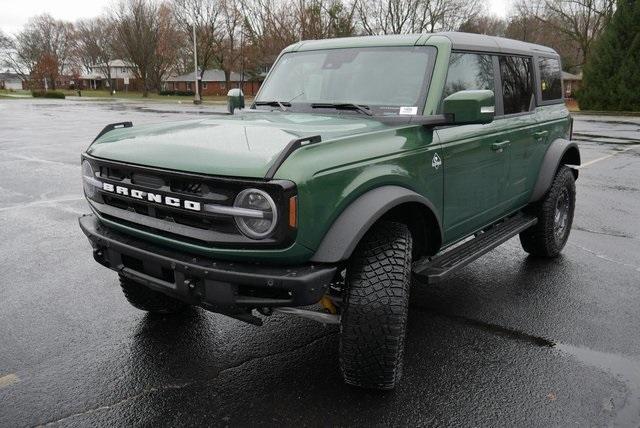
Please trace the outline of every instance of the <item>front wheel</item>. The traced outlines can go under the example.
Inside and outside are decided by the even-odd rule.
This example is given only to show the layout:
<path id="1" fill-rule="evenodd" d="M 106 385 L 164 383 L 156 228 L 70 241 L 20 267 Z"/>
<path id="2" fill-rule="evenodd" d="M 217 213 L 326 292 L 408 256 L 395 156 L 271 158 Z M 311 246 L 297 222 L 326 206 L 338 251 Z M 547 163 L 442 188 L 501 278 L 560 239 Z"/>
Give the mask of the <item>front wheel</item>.
<path id="1" fill-rule="evenodd" d="M 341 318 L 340 363 L 345 383 L 361 387 L 375 389 L 393 389 L 400 378 L 402 373 L 404 346 L 408 312 L 412 254 L 412 237 L 407 227 L 403 223 L 385 222 L 375 226 L 365 236 L 356 249 L 348 265 L 344 293 L 344 304 Z"/>
<path id="2" fill-rule="evenodd" d="M 574 215 L 576 191 L 575 186 L 575 178 L 570 168 L 564 165 L 559 168 L 548 192 L 543 199 L 530 207 L 531 212 L 538 217 L 538 223 L 520 234 L 520 239 L 523 249 L 532 255 L 546 257 L 557 257 L 566 243 L 571 229 Z"/>

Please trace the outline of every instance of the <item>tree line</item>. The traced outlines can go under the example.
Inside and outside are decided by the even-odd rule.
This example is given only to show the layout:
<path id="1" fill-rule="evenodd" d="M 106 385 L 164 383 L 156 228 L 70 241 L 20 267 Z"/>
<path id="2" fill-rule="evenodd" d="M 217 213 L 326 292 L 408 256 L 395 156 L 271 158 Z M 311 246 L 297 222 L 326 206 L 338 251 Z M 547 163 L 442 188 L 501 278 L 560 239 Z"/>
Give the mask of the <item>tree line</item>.
<path id="1" fill-rule="evenodd" d="M 91 66 L 96 67 L 110 80 L 110 60 L 121 59 L 131 65 L 145 95 L 152 90 L 159 90 L 164 79 L 171 74 L 182 74 L 193 70 L 193 35 L 195 29 L 197 58 L 200 69 L 221 68 L 228 84 L 232 70 L 241 72 L 250 78 L 272 63 L 284 47 L 300 40 L 367 35 L 459 31 L 502 36 L 551 46 L 561 53 L 566 70 L 579 69 L 588 59 L 594 44 L 609 21 L 615 8 L 615 0 L 516 0 L 511 14 L 506 20 L 489 15 L 480 0 L 119 0 L 95 18 L 73 23 L 55 19 L 46 14 L 32 17 L 21 31 L 11 35 L 0 33 L 0 60 L 2 65 L 38 85 L 45 77 L 54 87 L 58 76 L 79 76 Z"/>

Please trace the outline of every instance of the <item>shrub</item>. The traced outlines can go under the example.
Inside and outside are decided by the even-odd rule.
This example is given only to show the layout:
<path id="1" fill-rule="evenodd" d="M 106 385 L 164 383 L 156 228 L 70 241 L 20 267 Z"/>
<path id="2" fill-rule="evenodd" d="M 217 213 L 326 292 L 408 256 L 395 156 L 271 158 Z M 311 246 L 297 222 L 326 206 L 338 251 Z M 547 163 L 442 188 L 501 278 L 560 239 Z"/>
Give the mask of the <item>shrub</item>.
<path id="1" fill-rule="evenodd" d="M 65 99 L 65 95 L 63 92 L 57 91 L 32 90 L 31 93 L 34 98 L 48 98 L 61 99 Z"/>
<path id="2" fill-rule="evenodd" d="M 192 91 L 178 91 L 164 90 L 159 92 L 159 95 L 166 96 L 193 96 L 196 94 Z"/>

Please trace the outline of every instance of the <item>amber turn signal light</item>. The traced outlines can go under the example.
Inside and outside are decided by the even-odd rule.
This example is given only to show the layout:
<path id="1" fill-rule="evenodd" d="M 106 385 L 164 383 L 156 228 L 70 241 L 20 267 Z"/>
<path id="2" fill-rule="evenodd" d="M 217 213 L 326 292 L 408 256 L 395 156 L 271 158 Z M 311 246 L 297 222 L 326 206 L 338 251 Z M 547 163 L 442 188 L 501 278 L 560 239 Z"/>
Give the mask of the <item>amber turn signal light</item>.
<path id="1" fill-rule="evenodd" d="M 289 199 L 289 225 L 292 229 L 297 227 L 297 196 L 294 196 Z"/>

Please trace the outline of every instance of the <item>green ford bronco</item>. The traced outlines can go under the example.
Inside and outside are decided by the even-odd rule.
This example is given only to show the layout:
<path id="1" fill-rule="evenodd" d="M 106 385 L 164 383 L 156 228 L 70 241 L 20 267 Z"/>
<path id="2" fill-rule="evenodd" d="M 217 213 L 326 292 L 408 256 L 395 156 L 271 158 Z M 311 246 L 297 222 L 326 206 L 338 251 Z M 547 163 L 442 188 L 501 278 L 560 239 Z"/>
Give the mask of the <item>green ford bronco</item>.
<path id="1" fill-rule="evenodd" d="M 440 281 L 517 234 L 525 251 L 539 257 L 556 257 L 567 241 L 573 219 L 580 152 L 571 138 L 572 121 L 564 104 L 559 55 L 548 47 L 462 32 L 302 41 L 283 50 L 254 100 L 244 109 L 241 91 L 230 93 L 230 113 L 181 122 L 134 126 L 129 122 L 107 125 L 82 156 L 83 187 L 92 212 L 78 221 L 92 244 L 96 261 L 118 272 L 124 295 L 135 308 L 158 313 L 177 313 L 193 305 L 258 325 L 272 313 L 284 313 L 340 325 L 340 366 L 346 383 L 374 389 L 393 389 L 401 376 L 411 281 L 420 286 Z"/>

